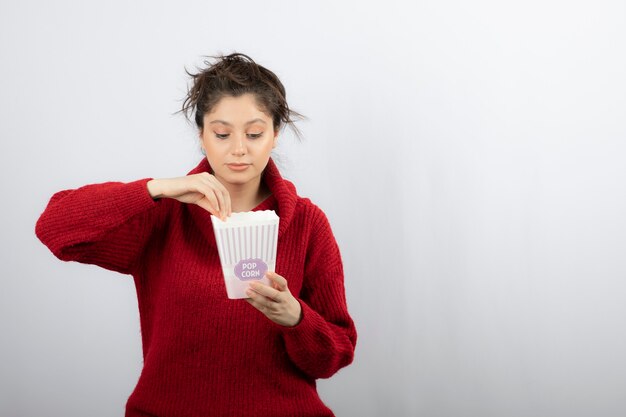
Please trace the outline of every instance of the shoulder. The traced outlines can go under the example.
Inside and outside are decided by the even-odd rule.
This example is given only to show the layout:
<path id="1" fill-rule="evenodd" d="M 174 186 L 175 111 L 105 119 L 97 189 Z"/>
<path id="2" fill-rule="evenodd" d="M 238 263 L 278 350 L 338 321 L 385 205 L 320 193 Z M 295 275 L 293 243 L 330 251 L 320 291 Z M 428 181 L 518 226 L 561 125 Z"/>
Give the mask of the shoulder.
<path id="1" fill-rule="evenodd" d="M 300 240 L 306 242 L 311 256 L 315 259 L 315 253 L 324 254 L 328 256 L 339 252 L 338 246 L 328 218 L 325 212 L 315 203 L 308 198 L 299 196 L 294 221 L 299 226 L 295 226 Z"/>
<path id="2" fill-rule="evenodd" d="M 323 238 L 331 234 L 330 225 L 324 210 L 308 197 L 299 195 L 294 184 L 290 180 L 282 179 L 279 196 L 277 195 L 281 211 L 279 215 L 286 223 L 285 229 L 290 229 L 295 233 L 303 240 L 315 240 L 317 236 Z"/>
<path id="3" fill-rule="evenodd" d="M 300 226 L 298 232 L 298 237 L 303 243 L 306 242 L 307 252 L 307 270 L 310 274 L 314 270 L 316 276 L 323 275 L 335 268 L 340 267 L 342 263 L 341 253 L 327 216 L 325 212 L 315 203 L 308 198 L 300 197 L 299 196 L 296 211 L 297 222 Z"/>
<path id="4" fill-rule="evenodd" d="M 323 210 L 315 203 L 311 199 L 307 197 L 301 197 L 299 196 L 297 200 L 296 211 L 296 215 L 308 220 L 315 229 L 319 229 L 321 227 L 326 228 L 330 227 L 327 216 Z"/>

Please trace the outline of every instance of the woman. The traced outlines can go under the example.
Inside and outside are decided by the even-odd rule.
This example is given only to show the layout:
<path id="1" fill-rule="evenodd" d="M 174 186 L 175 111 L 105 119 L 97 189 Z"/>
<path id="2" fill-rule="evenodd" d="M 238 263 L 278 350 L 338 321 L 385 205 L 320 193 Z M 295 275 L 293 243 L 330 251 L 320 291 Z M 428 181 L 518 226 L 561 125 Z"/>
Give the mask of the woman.
<path id="1" fill-rule="evenodd" d="M 140 315 L 144 364 L 139 380 L 126 405 L 126 416 L 333 416 L 317 395 L 315 379 L 329 377 L 352 362 L 357 333 L 346 306 L 341 255 L 324 213 L 308 199 L 299 197 L 293 184 L 282 178 L 270 155 L 277 142 L 280 128 L 293 122 L 283 85 L 274 74 L 242 53 L 219 57 L 195 75 L 182 109 L 188 116 L 194 113 L 205 158 L 185 177 L 165 179 L 146 178 L 128 183 L 103 183 L 55 193 L 37 224 L 36 235 L 60 259 L 93 264 L 134 277 Z M 275 210 L 280 218 L 276 272 L 266 272 L 271 285 L 253 282 L 245 300 L 228 300 L 210 218 L 211 213 L 225 221 L 232 212 Z"/>

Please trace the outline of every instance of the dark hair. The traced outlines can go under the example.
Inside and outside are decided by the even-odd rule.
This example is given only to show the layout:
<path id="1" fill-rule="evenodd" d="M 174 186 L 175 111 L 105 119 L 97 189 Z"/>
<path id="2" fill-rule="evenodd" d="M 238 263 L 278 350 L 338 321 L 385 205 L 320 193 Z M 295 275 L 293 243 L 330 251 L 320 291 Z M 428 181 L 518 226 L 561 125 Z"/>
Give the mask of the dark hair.
<path id="1" fill-rule="evenodd" d="M 207 68 L 198 68 L 198 73 L 191 73 L 185 69 L 186 73 L 192 78 L 192 84 L 188 91 L 180 111 L 184 113 L 186 118 L 191 121 L 190 116 L 195 113 L 195 122 L 199 129 L 203 129 L 204 115 L 212 110 L 219 100 L 226 96 L 236 97 L 249 93 L 253 94 L 258 104 L 262 110 L 272 117 L 274 129 L 277 133 L 284 124 L 289 125 L 293 130 L 297 137 L 301 137 L 300 132 L 294 123 L 296 119 L 304 119 L 304 116 L 290 109 L 287 103 L 285 88 L 277 76 L 271 71 L 253 61 L 249 56 L 239 53 L 233 53 L 228 55 L 209 56 L 214 62 L 207 60 L 203 61 Z"/>

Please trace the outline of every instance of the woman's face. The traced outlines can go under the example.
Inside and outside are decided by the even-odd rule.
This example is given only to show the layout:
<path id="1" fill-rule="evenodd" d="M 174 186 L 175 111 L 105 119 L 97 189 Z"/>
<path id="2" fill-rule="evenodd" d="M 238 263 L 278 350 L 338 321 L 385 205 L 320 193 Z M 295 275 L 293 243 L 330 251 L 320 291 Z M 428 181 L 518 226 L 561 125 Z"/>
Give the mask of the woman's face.
<path id="1" fill-rule="evenodd" d="M 210 112 L 204 115 L 204 126 L 200 134 L 203 149 L 217 179 L 225 185 L 243 185 L 260 182 L 260 177 L 269 160 L 271 151 L 275 146 L 277 139 L 277 134 L 274 130 L 271 117 L 260 110 L 252 94 L 245 94 L 238 97 L 226 96 L 219 101 Z"/>

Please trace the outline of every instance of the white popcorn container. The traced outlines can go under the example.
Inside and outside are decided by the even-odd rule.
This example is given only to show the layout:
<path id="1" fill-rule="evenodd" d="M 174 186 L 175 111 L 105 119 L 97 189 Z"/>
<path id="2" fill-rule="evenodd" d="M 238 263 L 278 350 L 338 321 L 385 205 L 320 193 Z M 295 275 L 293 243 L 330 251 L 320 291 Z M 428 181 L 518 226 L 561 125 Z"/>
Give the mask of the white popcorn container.
<path id="1" fill-rule="evenodd" d="M 233 299 L 249 298 L 245 293 L 251 281 L 260 281 L 270 286 L 269 280 L 265 276 L 265 272 L 275 270 L 277 247 L 279 218 L 273 210 L 233 213 L 224 221 L 212 215 L 211 216 L 218 252 L 222 268 L 228 298 Z"/>

